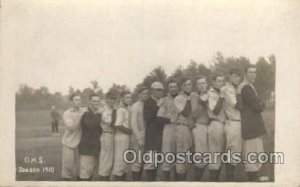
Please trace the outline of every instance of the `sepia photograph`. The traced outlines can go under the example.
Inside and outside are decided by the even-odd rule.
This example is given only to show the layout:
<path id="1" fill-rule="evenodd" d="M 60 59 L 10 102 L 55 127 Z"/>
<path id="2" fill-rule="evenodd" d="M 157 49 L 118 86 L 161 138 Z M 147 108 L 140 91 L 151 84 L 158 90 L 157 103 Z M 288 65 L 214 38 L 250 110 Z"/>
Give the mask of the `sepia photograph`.
<path id="1" fill-rule="evenodd" d="M 278 89 L 280 68 L 287 61 L 281 61 L 286 49 L 282 49 L 290 45 L 296 32 L 295 25 L 300 5 L 298 1 L 130 1 L 30 1 L 1 1 L 1 38 L 13 38 L 10 46 L 13 65 L 14 121 L 13 138 L 14 180 L 19 182 L 30 181 L 83 182 L 138 182 L 161 182 L 165 184 L 172 182 L 184 182 L 188 184 L 229 183 L 263 183 L 276 184 L 277 165 L 284 165 L 288 158 L 277 143 L 282 140 L 283 135 L 278 128 L 277 113 L 283 114 L 284 109 L 278 106 L 277 95 L 283 89 Z"/>

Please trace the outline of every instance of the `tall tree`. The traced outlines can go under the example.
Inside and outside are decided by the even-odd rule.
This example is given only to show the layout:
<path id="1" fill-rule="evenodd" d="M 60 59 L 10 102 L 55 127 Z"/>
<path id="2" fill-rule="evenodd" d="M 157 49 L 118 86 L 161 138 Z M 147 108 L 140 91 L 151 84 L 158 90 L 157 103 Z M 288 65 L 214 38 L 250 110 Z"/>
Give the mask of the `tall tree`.
<path id="1" fill-rule="evenodd" d="M 99 87 L 99 85 L 97 80 L 94 80 L 90 81 L 90 82 L 92 86 L 92 88 L 95 92 Z"/>
<path id="2" fill-rule="evenodd" d="M 164 69 L 160 66 L 154 69 L 143 79 L 143 83 L 145 86 L 150 87 L 153 82 L 155 81 L 159 81 L 163 83 L 164 84 L 166 83 L 167 79 L 167 74 L 166 74 Z"/>

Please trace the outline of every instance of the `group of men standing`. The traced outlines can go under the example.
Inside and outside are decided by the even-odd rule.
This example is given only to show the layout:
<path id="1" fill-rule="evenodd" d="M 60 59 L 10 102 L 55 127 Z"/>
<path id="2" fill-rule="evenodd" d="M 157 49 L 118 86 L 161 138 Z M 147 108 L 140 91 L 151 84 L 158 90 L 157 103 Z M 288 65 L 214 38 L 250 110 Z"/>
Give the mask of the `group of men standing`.
<path id="1" fill-rule="evenodd" d="M 111 175 L 113 180 L 122 181 L 126 180 L 127 168 L 131 168 L 133 181 L 140 181 L 143 169 L 145 171 L 147 181 L 155 181 L 157 177 L 157 167 L 152 163 L 144 163 L 138 162 L 128 165 L 124 162 L 123 155 L 127 149 L 132 149 L 146 153 L 150 151 L 166 153 L 184 153 L 190 151 L 215 154 L 222 153 L 228 150 L 245 154 L 252 152 L 263 152 L 262 136 L 266 131 L 261 114 L 265 104 L 258 97 L 253 85 L 256 77 L 256 66 L 250 66 L 245 69 L 244 80 L 241 82 L 242 72 L 238 69 L 232 69 L 228 72 L 229 78 L 226 84 L 224 75 L 218 74 L 214 75 L 210 89 L 208 83 L 208 77 L 200 76 L 193 80 L 189 78 L 185 78 L 179 82 L 173 79 L 169 80 L 167 84 L 168 94 L 164 94 L 164 85 L 159 82 L 153 82 L 150 89 L 146 87 L 141 87 L 138 92 L 138 101 L 131 106 L 132 96 L 130 92 L 123 93 L 120 99 L 120 103 L 117 108 L 117 96 L 112 92 L 107 92 L 106 97 L 106 103 L 104 107 L 100 107 L 100 97 L 96 95 L 91 96 L 91 106 L 86 109 L 80 108 L 80 95 L 73 95 L 71 99 L 73 105 L 64 113 L 63 118 L 66 128 L 63 138 L 63 152 L 62 173 L 63 179 L 70 179 L 78 176 L 76 169 L 79 166 L 79 180 L 90 180 L 98 164 L 99 181 L 109 181 Z M 206 167 L 209 171 L 209 181 L 218 181 L 222 164 L 226 166 L 226 179 L 233 182 L 236 163 L 223 164 L 219 157 L 214 163 L 195 163 L 195 181 L 201 181 Z M 175 181 L 187 181 L 188 163 L 176 163 L 174 164 L 163 162 L 162 167 L 165 182 L 170 180 L 171 171 L 175 171 Z M 246 161 L 245 166 L 249 181 L 256 181 L 257 173 L 261 167 L 260 163 L 250 163 Z"/>

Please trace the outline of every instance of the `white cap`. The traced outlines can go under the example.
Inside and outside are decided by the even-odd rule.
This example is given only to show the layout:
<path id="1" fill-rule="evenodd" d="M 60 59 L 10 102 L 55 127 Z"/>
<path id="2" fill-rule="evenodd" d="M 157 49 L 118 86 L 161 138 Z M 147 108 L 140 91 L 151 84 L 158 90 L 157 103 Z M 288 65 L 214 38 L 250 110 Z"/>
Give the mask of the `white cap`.
<path id="1" fill-rule="evenodd" d="M 163 84 L 161 82 L 155 81 L 157 82 L 153 82 L 151 85 L 151 88 L 154 89 L 164 89 Z"/>

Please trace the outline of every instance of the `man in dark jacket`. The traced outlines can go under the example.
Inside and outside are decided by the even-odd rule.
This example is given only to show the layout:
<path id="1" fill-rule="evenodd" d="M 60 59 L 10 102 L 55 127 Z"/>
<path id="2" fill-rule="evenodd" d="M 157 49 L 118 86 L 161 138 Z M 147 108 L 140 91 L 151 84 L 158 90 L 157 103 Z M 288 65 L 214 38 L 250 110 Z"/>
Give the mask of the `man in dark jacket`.
<path id="1" fill-rule="evenodd" d="M 265 103 L 258 98 L 257 93 L 253 85 L 255 81 L 256 77 L 256 67 L 252 65 L 245 68 L 245 77 L 241 91 L 242 102 L 243 108 L 241 112 L 242 133 L 242 137 L 244 141 L 243 144 L 244 155 L 247 156 L 251 152 L 259 153 L 264 151 L 263 147 L 263 143 L 262 136 L 266 131 L 262 117 L 261 113 L 264 109 Z M 257 181 L 257 173 L 263 164 L 258 162 L 253 164 L 247 162 L 245 165 L 245 170 L 247 173 L 249 181 Z"/>
<path id="2" fill-rule="evenodd" d="M 91 95 L 90 97 L 91 105 L 88 109 L 83 115 L 81 119 L 81 123 L 82 133 L 81 140 L 79 145 L 80 163 L 80 180 L 91 180 L 93 174 L 96 167 L 96 158 L 98 157 L 100 150 L 100 137 L 102 129 L 100 128 L 101 115 L 98 111 L 98 108 L 100 104 L 100 97 L 97 95 Z"/>
<path id="3" fill-rule="evenodd" d="M 158 82 L 154 82 L 151 86 L 151 94 L 150 98 L 146 101 L 145 100 L 144 107 L 143 115 L 145 122 L 145 151 L 149 151 L 151 150 L 155 152 L 160 151 L 162 142 L 162 138 L 163 126 L 159 121 L 157 118 L 157 113 L 159 108 L 158 105 L 158 101 L 162 98 L 164 93 L 163 91 L 163 87 L 162 83 Z M 146 170 L 147 180 L 150 181 L 154 181 L 156 178 L 156 174 L 157 168 L 154 167 L 154 163 L 145 163 L 144 168 Z"/>
<path id="4" fill-rule="evenodd" d="M 54 104 L 51 108 L 51 118 L 52 132 L 53 136 L 59 135 L 59 131 L 58 127 L 59 123 L 59 120 L 62 119 L 59 113 L 56 109 L 55 105 Z"/>

